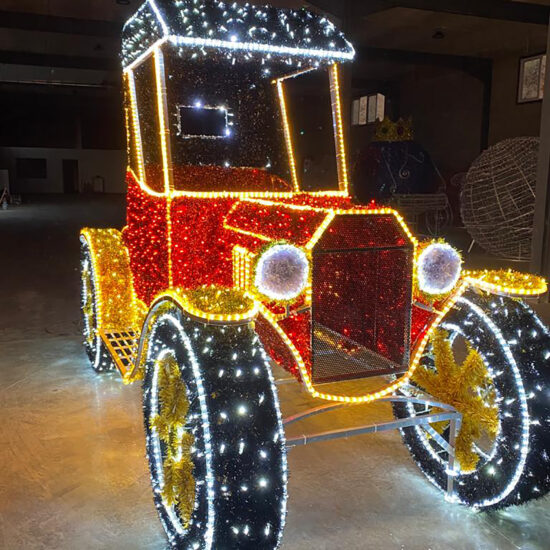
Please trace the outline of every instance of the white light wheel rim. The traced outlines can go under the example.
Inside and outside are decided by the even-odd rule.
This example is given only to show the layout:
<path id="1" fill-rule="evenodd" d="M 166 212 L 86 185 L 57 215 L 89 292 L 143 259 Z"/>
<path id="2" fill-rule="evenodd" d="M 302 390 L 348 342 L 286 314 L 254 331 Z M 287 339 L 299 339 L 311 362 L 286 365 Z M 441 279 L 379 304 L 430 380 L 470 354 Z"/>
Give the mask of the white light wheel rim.
<path id="1" fill-rule="evenodd" d="M 458 473 L 454 478 L 455 500 L 475 508 L 488 509 L 523 503 L 546 494 L 550 489 L 550 439 L 541 419 L 547 416 L 548 407 L 545 393 L 550 377 L 550 373 L 541 368 L 550 347 L 550 334 L 533 312 L 519 301 L 499 296 L 481 295 L 469 290 L 459 300 L 443 321 L 443 325 L 460 325 L 467 338 L 481 354 L 494 371 L 493 380 L 500 397 L 499 412 L 500 429 L 496 446 L 473 473 L 465 474 Z M 447 471 L 443 464 L 435 460 L 414 428 L 404 428 L 402 432 L 403 438 L 415 462 L 431 482 L 442 491 L 447 491 Z M 408 417 L 410 412 L 405 405 L 396 403 L 393 410 L 398 418 Z"/>

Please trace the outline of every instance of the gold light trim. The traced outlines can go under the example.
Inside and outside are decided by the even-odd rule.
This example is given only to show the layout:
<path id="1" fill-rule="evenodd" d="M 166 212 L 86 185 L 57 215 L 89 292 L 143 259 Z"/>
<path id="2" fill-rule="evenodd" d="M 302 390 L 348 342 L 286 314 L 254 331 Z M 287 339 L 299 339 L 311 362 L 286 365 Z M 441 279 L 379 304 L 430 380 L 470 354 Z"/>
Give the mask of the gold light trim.
<path id="1" fill-rule="evenodd" d="M 137 104 L 137 100 L 134 71 L 130 70 L 126 73 L 131 109 L 132 128 L 134 137 L 134 143 L 137 149 L 136 154 L 138 165 L 139 178 L 143 183 L 146 180 L 144 164 L 144 158 L 139 116 Z M 154 193 L 151 189 L 148 191 Z"/>
<path id="2" fill-rule="evenodd" d="M 334 62 L 329 71 L 330 88 L 331 96 L 331 101 L 333 116 L 334 131 L 337 161 L 339 186 L 341 191 L 348 193 L 349 189 L 347 162 L 342 113 L 338 64 Z"/>
<path id="3" fill-rule="evenodd" d="M 296 168 L 294 149 L 288 116 L 287 107 L 283 83 L 280 78 L 276 83 L 280 105 L 285 139 L 288 155 L 292 182 L 294 190 L 298 192 L 300 188 Z"/>
<path id="4" fill-rule="evenodd" d="M 168 112 L 164 65 L 164 58 L 161 50 L 157 47 L 154 51 L 154 59 L 157 99 L 161 146 L 163 165 L 165 194 L 169 194 L 173 190 L 172 177 L 172 163 L 170 145 L 170 131 L 168 127 Z"/>

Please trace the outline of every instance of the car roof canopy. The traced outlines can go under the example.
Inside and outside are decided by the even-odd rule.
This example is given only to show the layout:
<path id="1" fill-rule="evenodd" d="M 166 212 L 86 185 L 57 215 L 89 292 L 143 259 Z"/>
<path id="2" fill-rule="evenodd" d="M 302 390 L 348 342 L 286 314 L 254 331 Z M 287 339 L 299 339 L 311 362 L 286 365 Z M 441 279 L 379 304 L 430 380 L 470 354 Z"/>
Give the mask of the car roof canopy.
<path id="1" fill-rule="evenodd" d="M 169 42 L 181 48 L 192 48 L 207 53 L 213 49 L 227 53 L 233 57 L 242 54 L 249 56 L 256 53 L 269 57 L 277 57 L 309 64 L 331 63 L 351 60 L 354 56 L 354 49 L 341 32 L 324 16 L 302 9 L 281 9 L 268 6 L 256 6 L 249 4 L 228 3 L 217 0 L 147 0 L 125 24 L 122 39 L 122 58 L 124 67 L 136 64 L 156 43 Z"/>

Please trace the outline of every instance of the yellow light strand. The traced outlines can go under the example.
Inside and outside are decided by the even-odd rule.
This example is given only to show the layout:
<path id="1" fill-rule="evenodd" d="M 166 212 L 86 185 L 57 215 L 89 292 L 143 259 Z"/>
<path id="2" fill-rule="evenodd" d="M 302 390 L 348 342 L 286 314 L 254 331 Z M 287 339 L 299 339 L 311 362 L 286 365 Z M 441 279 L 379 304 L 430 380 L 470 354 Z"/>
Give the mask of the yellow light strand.
<path id="1" fill-rule="evenodd" d="M 137 104 L 137 99 L 134 72 L 131 70 L 126 73 L 129 93 L 132 117 L 132 126 L 134 139 L 134 143 L 137 149 L 136 154 L 138 165 L 139 178 L 144 184 L 146 180 L 145 173 L 143 148 L 141 134 L 139 115 Z"/>
<path id="2" fill-rule="evenodd" d="M 173 286 L 173 281 L 172 258 L 172 232 L 171 209 L 172 198 L 168 194 L 166 201 L 166 224 L 167 240 L 168 262 L 168 271 L 169 287 Z"/>
<path id="3" fill-rule="evenodd" d="M 160 137 L 163 165 L 165 194 L 169 194 L 173 188 L 172 181 L 172 171 L 170 145 L 170 131 L 167 125 L 168 119 L 168 112 L 165 81 L 164 63 L 162 51 L 157 47 L 154 51 L 154 58 L 156 85 L 156 92 L 159 122 L 160 132 Z"/>
<path id="4" fill-rule="evenodd" d="M 395 210 L 391 208 L 385 208 L 342 209 L 283 203 L 259 198 L 247 197 L 243 197 L 241 202 L 247 202 L 269 206 L 276 206 L 298 211 L 310 211 L 330 214 L 332 218 L 327 217 L 316 230 L 311 240 L 306 245 L 306 249 L 311 250 L 318 241 L 336 215 L 390 215 L 394 216 L 406 235 L 414 246 L 416 256 L 416 249 L 418 242 L 410 230 L 402 216 Z M 265 240 L 275 240 L 270 237 L 247 231 L 246 234 Z M 231 230 L 244 233 L 245 231 L 230 225 L 224 221 L 224 227 Z M 230 213 L 239 205 L 236 203 Z"/>
<path id="5" fill-rule="evenodd" d="M 134 171 L 131 167 L 127 168 L 142 191 L 150 196 L 161 197 L 170 196 L 172 199 L 177 198 L 192 198 L 203 199 L 218 198 L 225 199 L 229 198 L 240 199 L 284 199 L 297 197 L 297 193 L 293 191 L 282 192 L 264 191 L 190 191 L 172 190 L 168 195 L 164 192 L 157 192 L 148 187 Z M 300 195 L 308 196 L 331 197 L 346 197 L 347 195 L 341 191 L 324 191 L 320 192 L 300 192 Z"/>
<path id="6" fill-rule="evenodd" d="M 176 289 L 170 289 L 159 294 L 153 301 L 151 305 L 151 310 L 155 304 L 165 299 L 170 299 L 179 305 L 183 311 L 194 317 L 207 321 L 220 322 L 243 322 L 252 321 L 256 316 L 258 312 L 258 303 L 247 295 L 242 295 L 251 300 L 251 306 L 243 312 L 233 313 L 212 313 L 205 311 L 194 304 L 187 291 L 175 288 Z"/>
<path id="7" fill-rule="evenodd" d="M 273 80 L 272 83 L 275 84 L 279 81 L 283 81 L 294 78 L 312 71 L 317 70 L 317 68 L 315 67 L 309 67 L 307 68 L 298 70 L 294 72 L 287 74 L 284 75 L 278 78 Z"/>
<path id="8" fill-rule="evenodd" d="M 298 192 L 300 188 L 296 169 L 296 165 L 292 140 L 291 132 L 289 124 L 286 102 L 283 82 L 277 79 L 276 83 L 279 99 L 283 124 L 284 135 L 288 153 L 291 176 L 294 190 Z"/>
<path id="9" fill-rule="evenodd" d="M 546 293 L 548 289 L 548 285 L 546 279 L 536 275 L 517 272 L 508 268 L 508 270 L 479 270 L 473 271 L 465 270 L 463 273 L 464 279 L 473 286 L 482 290 L 492 293 L 515 296 L 531 296 L 540 295 Z"/>
<path id="10" fill-rule="evenodd" d="M 468 284 L 464 283 L 457 288 L 455 293 L 451 296 L 425 333 L 414 353 L 413 359 L 407 372 L 400 378 L 391 384 L 384 386 L 378 391 L 358 396 L 340 395 L 321 392 L 316 390 L 309 375 L 305 364 L 299 352 L 289 337 L 279 325 L 275 316 L 262 303 L 258 304 L 259 313 L 268 321 L 280 337 L 291 353 L 298 367 L 302 380 L 307 391 L 315 398 L 331 401 L 349 403 L 362 403 L 371 402 L 379 399 L 394 392 L 400 387 L 408 382 L 416 369 L 419 363 L 426 346 L 433 332 L 441 322 L 445 316 L 465 290 Z"/>
<path id="11" fill-rule="evenodd" d="M 248 290 L 251 284 L 252 262 L 254 255 L 247 249 L 241 246 L 238 245 L 234 246 L 232 251 L 233 265 L 233 283 L 234 287 L 244 290 Z"/>
<path id="12" fill-rule="evenodd" d="M 131 128 L 131 115 L 130 111 L 132 110 L 127 107 L 124 107 L 124 114 L 126 135 L 127 151 L 127 156 L 128 164 L 130 166 L 133 153 L 133 149 L 132 144 L 133 141 L 132 136 L 133 136 Z"/>
<path id="13" fill-rule="evenodd" d="M 269 198 L 267 199 L 291 198 L 295 197 L 299 194 L 293 191 L 209 191 L 187 191 L 175 190 L 170 194 L 174 197 L 214 198 L 236 198 L 240 199 L 249 198 Z M 331 197 L 346 197 L 347 195 L 341 191 L 319 191 L 315 192 L 300 192 L 300 195 L 308 196 Z"/>
<path id="14" fill-rule="evenodd" d="M 318 227 L 315 231 L 311 238 L 305 246 L 306 250 L 311 251 L 316 244 L 330 224 L 336 216 L 335 212 L 329 212 L 323 221 Z"/>
<path id="15" fill-rule="evenodd" d="M 148 187 L 135 173 L 131 167 L 126 168 L 131 174 L 133 178 L 137 183 L 141 190 L 145 193 L 150 196 L 157 197 L 157 198 L 166 196 L 164 192 L 157 192 Z"/>
<path id="16" fill-rule="evenodd" d="M 339 77 L 338 64 L 334 63 L 331 67 L 329 73 L 330 86 L 332 110 L 333 110 L 334 132 L 337 154 L 338 176 L 340 190 L 344 191 L 347 195 L 349 188 L 347 162 L 342 113 L 340 88 Z"/>
<path id="17" fill-rule="evenodd" d="M 168 274 L 169 286 L 173 285 L 172 260 L 171 198 L 170 193 L 173 189 L 172 178 L 172 163 L 170 147 L 170 131 L 168 125 L 168 112 L 165 80 L 164 61 L 162 51 L 158 48 L 154 50 L 154 54 L 157 100 L 161 146 L 163 162 L 164 184 L 165 194 L 167 195 L 166 214 L 167 247 L 168 263 Z"/>

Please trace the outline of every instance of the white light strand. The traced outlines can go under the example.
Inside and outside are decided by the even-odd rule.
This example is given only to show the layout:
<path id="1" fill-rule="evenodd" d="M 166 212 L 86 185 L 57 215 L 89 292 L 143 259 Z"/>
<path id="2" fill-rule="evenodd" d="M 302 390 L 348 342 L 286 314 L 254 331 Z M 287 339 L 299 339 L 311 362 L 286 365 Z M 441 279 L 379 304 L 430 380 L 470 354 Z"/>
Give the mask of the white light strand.
<path id="1" fill-rule="evenodd" d="M 260 346 L 260 350 L 264 365 L 267 372 L 270 383 L 270 388 L 275 406 L 278 426 L 279 442 L 283 449 L 282 458 L 282 472 L 281 476 L 283 484 L 283 495 L 280 512 L 281 512 L 281 525 L 277 536 L 278 546 L 281 543 L 286 521 L 288 494 L 287 490 L 288 476 L 288 465 L 286 451 L 286 441 L 282 414 L 280 408 L 278 394 L 275 382 L 269 361 L 262 346 Z M 270 524 L 267 524 L 265 534 L 266 538 L 268 536 L 271 528 Z M 267 453 L 261 449 L 260 455 L 263 459 L 267 458 Z M 259 342 L 258 335 L 254 339 Z"/>
<path id="2" fill-rule="evenodd" d="M 207 492 L 207 526 L 204 537 L 204 550 L 211 550 L 213 542 L 215 515 L 214 500 L 215 496 L 214 491 L 214 484 L 212 448 L 207 405 L 203 385 L 202 377 L 199 365 L 190 340 L 186 334 L 183 327 L 177 318 L 170 314 L 163 314 L 156 319 L 151 332 L 151 342 L 160 324 L 165 321 L 174 326 L 188 353 L 190 359 L 200 405 L 203 435 L 204 436 L 206 476 Z M 173 524 L 173 528 L 180 533 L 184 532 L 183 527 L 178 518 L 170 514 L 172 507 L 164 506 Z M 151 350 L 148 350 L 148 357 L 147 362 L 149 362 Z M 163 471 L 161 467 L 158 471 Z"/>
<path id="3" fill-rule="evenodd" d="M 513 476 L 507 486 L 503 489 L 501 493 L 491 499 L 487 499 L 479 503 L 474 504 L 475 507 L 486 507 L 498 503 L 512 492 L 519 480 L 523 472 L 529 450 L 529 432 L 530 422 L 528 410 L 527 400 L 520 371 L 512 353 L 500 330 L 487 314 L 478 306 L 466 298 L 460 297 L 457 302 L 467 304 L 478 315 L 494 334 L 501 347 L 502 350 L 508 361 L 513 373 L 520 402 L 522 433 L 521 437 L 520 458 Z"/>
<path id="4" fill-rule="evenodd" d="M 276 443 L 280 453 L 279 474 L 281 480 L 275 482 L 270 476 L 271 471 L 258 471 L 253 478 L 240 480 L 238 490 L 243 493 L 258 491 L 262 494 L 269 488 L 279 487 L 282 491 L 275 494 L 279 504 L 279 517 L 276 522 L 280 527 L 277 533 L 277 545 L 281 540 L 286 516 L 287 496 L 286 484 L 288 479 L 285 442 L 282 416 L 279 407 L 276 387 L 266 356 L 259 342 L 258 336 L 254 334 L 248 356 L 243 349 L 231 359 L 239 362 L 241 357 L 259 358 L 259 363 L 246 366 L 238 362 L 233 369 L 233 377 L 239 370 L 245 384 L 247 375 L 258 369 L 263 358 L 265 373 L 272 393 L 273 401 L 268 405 L 274 408 L 277 422 L 274 436 L 267 435 L 266 444 L 271 439 Z M 226 454 L 228 449 L 226 442 L 221 441 L 216 443 L 216 449 L 211 446 L 209 428 L 209 415 L 205 410 L 209 397 L 205 392 L 202 375 L 183 325 L 177 317 L 169 311 L 160 313 L 153 321 L 148 338 L 148 342 L 154 342 L 159 327 L 168 323 L 177 330 L 173 342 L 181 341 L 186 346 L 193 369 L 193 379 L 197 390 L 192 392 L 199 397 L 204 439 L 204 454 L 197 450 L 195 457 L 204 456 L 207 465 L 213 462 L 213 453 Z M 233 403 L 227 412 L 219 410 L 219 416 L 231 420 L 232 410 L 239 417 L 250 417 L 250 421 L 254 421 L 254 405 L 262 407 L 267 404 L 265 391 L 259 391 L 257 397 Z M 166 514 L 161 519 L 172 545 L 179 544 L 175 535 L 186 535 L 175 511 L 161 500 L 161 505 Z M 267 518 L 267 523 L 259 526 L 236 524 L 228 526 L 236 536 L 243 537 L 258 536 L 257 529 L 261 529 L 262 536 L 274 538 L 273 519 Z M 151 458 L 158 474 L 153 483 L 162 483 L 162 461 L 159 435 L 154 431 L 152 438 L 148 438 Z M 215 525 L 220 519 L 208 523 L 206 536 L 201 534 L 201 543 L 186 541 L 187 547 L 206 550 L 210 550 L 216 542 Z M 165 346 L 149 345 L 147 353 L 147 364 L 151 364 L 151 357 L 162 358 L 174 348 L 170 339 Z M 262 447 L 250 449 L 250 443 L 244 439 L 240 439 L 235 442 L 239 455 L 251 452 L 257 453 L 264 461 L 268 455 Z M 206 479 L 209 510 L 214 500 L 214 480 L 213 469 L 209 472 L 207 466 Z M 156 371 L 152 380 L 151 396 L 149 396 L 151 414 L 158 410 Z M 195 344 L 201 346 L 199 338 L 202 333 L 197 326 L 190 335 Z M 229 374 L 228 367 L 216 369 L 216 373 L 208 379 L 219 380 L 221 372 Z M 231 489 L 224 483 L 220 488 L 220 495 L 231 496 Z M 211 335 L 204 339 L 210 343 L 211 348 L 216 347 L 215 338 Z M 235 332 L 240 333 L 251 328 L 236 325 Z M 205 480 L 196 480 L 196 488 L 204 486 Z M 199 524 L 201 519 L 191 519 L 191 523 Z M 225 334 L 227 329 L 220 326 L 220 333 Z M 156 490 L 157 498 L 161 490 Z"/>
<path id="5" fill-rule="evenodd" d="M 513 473 L 503 489 L 496 495 L 477 502 L 465 501 L 455 492 L 450 500 L 478 508 L 483 508 L 495 505 L 504 499 L 513 491 L 523 474 L 529 450 L 529 431 L 530 422 L 526 396 L 520 370 L 510 348 L 501 331 L 490 317 L 484 312 L 482 308 L 464 297 L 460 297 L 457 302 L 469 307 L 471 314 L 477 316 L 481 322 L 492 334 L 497 341 L 508 364 L 507 365 L 516 387 L 521 417 L 521 434 L 520 441 L 515 448 L 519 453 L 519 457 L 515 460 L 515 467 Z M 502 425 L 499 422 L 499 430 L 496 437 L 495 444 L 489 454 L 483 453 L 482 456 L 487 460 L 486 464 L 491 461 L 496 462 L 487 466 L 487 475 L 495 475 L 503 458 L 503 453 L 507 453 L 503 440 Z M 418 442 L 441 467 L 445 467 L 445 462 L 437 455 L 422 431 L 415 427 Z M 419 465 L 430 482 L 440 489 L 444 489 L 439 483 L 420 462 Z M 457 324 L 443 323 L 442 327 L 448 330 L 454 330 L 464 335 L 463 331 Z M 490 369 L 490 374 L 494 381 L 503 374 L 502 370 L 496 372 Z M 412 417 L 416 415 L 415 409 L 408 404 L 405 408 Z M 465 318 L 463 322 L 464 326 L 470 326 L 475 322 Z M 511 416 L 507 411 L 498 412 L 504 417 Z M 497 391 L 497 402 L 502 403 L 503 399 Z M 450 474 L 464 476 L 465 472 L 451 472 Z M 482 356 L 486 366 L 488 363 L 488 356 Z M 492 303 L 491 307 L 496 309 L 496 304 Z M 467 474 L 475 473 L 480 474 L 479 470 Z M 497 461 L 497 451 L 500 456 Z M 462 484 L 458 479 L 458 485 Z M 492 474 L 490 468 L 494 469 Z"/>
<path id="6" fill-rule="evenodd" d="M 340 33 L 338 37 L 342 42 L 339 50 L 333 39 L 328 42 L 329 48 L 316 48 L 273 44 L 277 31 L 269 35 L 267 28 L 261 27 L 259 34 L 254 23 L 247 29 L 241 29 L 244 34 L 264 41 L 242 41 L 234 30 L 230 30 L 224 24 L 218 25 L 218 31 L 229 35 L 227 39 L 210 38 L 214 32 L 206 19 L 199 26 L 207 31 L 196 29 L 190 24 L 175 35 L 154 0 L 149 0 L 127 21 L 123 28 L 124 34 L 130 34 L 130 38 L 125 38 L 123 42 L 124 59 L 133 57 L 132 49 L 139 53 L 139 57 L 124 65 L 126 69 L 142 58 L 146 52 L 139 52 L 147 38 L 157 39 L 153 46 L 149 46 L 148 51 L 153 47 L 169 41 L 178 46 L 216 48 L 234 51 L 257 52 L 268 54 L 335 61 L 345 61 L 353 59 L 355 55 L 354 47 Z M 301 38 L 306 45 L 310 43 L 310 25 L 317 25 L 319 31 L 328 36 L 336 32 L 335 27 L 325 18 L 318 18 L 316 22 L 299 21 L 296 30 L 300 29 L 305 36 Z M 152 14 L 161 30 L 153 36 L 150 32 L 141 36 L 143 27 Z M 299 40 L 285 22 L 288 16 L 285 12 L 278 10 L 288 42 L 299 42 Z M 244 24 L 244 19 L 227 17 L 228 13 L 226 9 L 221 15 L 226 18 L 226 23 L 234 23 Z M 188 22 L 187 9 L 182 9 L 180 13 L 181 20 L 184 24 Z M 219 10 L 225 6 L 222 2 L 211 3 Z M 197 31 L 206 32 L 207 37 L 195 35 Z M 312 15 L 306 12 L 306 18 L 311 19 Z M 195 16 L 202 12 L 196 10 Z M 207 15 L 202 11 L 203 19 Z M 149 12 L 147 6 L 151 7 Z"/>

